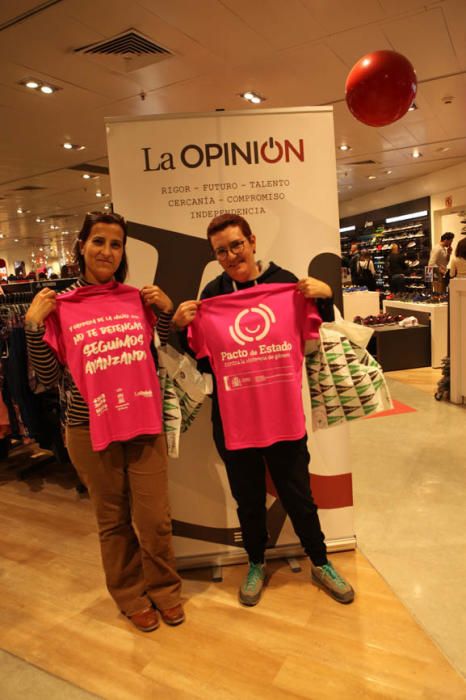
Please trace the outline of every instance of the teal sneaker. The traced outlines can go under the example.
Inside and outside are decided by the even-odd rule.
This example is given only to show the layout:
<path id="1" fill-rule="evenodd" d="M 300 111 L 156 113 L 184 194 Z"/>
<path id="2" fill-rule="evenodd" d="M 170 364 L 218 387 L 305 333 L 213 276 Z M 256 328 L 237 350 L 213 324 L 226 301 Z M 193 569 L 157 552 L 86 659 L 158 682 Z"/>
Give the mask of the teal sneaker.
<path id="1" fill-rule="evenodd" d="M 354 591 L 350 584 L 335 570 L 332 564 L 330 562 L 321 566 L 316 566 L 311 563 L 312 579 L 314 583 L 325 591 L 332 597 L 339 602 L 345 604 L 351 603 L 354 599 Z"/>
<path id="2" fill-rule="evenodd" d="M 239 591 L 239 599 L 242 604 L 248 606 L 254 606 L 259 602 L 266 579 L 266 573 L 265 564 L 259 563 L 257 564 L 250 562 L 248 572 L 241 585 Z"/>

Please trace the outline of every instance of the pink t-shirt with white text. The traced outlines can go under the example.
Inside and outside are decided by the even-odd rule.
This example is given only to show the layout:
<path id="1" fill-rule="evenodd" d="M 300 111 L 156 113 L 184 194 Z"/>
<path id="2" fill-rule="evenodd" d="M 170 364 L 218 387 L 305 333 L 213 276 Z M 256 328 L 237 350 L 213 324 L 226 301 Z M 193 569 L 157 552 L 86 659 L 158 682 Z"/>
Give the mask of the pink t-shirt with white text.
<path id="1" fill-rule="evenodd" d="M 317 338 L 321 320 L 314 302 L 297 291 L 295 284 L 272 283 L 258 285 L 244 290 L 203 300 L 196 316 L 188 330 L 188 340 L 197 358 L 208 357 L 216 377 L 219 405 L 227 448 L 231 450 L 267 446 L 279 441 L 300 439 L 305 433 L 305 420 L 302 402 L 302 368 L 305 340 Z"/>
<path id="2" fill-rule="evenodd" d="M 163 432 L 160 387 L 150 346 L 156 319 L 152 311 L 143 305 L 139 292 L 136 288 L 114 282 L 101 285 L 86 285 L 58 295 L 56 311 L 46 319 L 46 332 L 43 338 L 56 354 L 60 363 L 68 368 L 78 389 L 89 408 L 91 442 L 95 451 L 104 450 L 112 441 L 124 441 L 143 434 L 159 434 Z"/>

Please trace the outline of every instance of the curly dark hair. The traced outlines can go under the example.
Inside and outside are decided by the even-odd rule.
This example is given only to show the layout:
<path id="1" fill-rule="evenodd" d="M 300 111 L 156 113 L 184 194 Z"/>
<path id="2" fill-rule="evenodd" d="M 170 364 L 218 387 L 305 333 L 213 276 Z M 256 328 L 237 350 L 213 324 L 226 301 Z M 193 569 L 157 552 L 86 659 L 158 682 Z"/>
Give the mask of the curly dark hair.
<path id="1" fill-rule="evenodd" d="M 456 257 L 466 259 L 466 238 L 463 238 L 463 239 L 459 241 L 456 247 L 455 254 Z"/>

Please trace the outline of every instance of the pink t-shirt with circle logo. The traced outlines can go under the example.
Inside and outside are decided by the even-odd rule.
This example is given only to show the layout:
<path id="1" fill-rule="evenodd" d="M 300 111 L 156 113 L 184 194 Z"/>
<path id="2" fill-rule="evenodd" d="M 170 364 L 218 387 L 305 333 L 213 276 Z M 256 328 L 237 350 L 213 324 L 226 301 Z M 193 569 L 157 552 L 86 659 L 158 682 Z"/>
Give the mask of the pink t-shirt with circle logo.
<path id="1" fill-rule="evenodd" d="M 196 316 L 188 330 L 188 340 L 197 358 L 208 357 L 217 380 L 218 399 L 227 448 L 231 450 L 267 446 L 279 441 L 300 439 L 306 432 L 302 397 L 302 369 L 305 339 L 317 338 L 321 320 L 314 302 L 297 291 L 295 284 L 272 283 L 258 285 L 244 290 L 203 300 Z"/>
<path id="2" fill-rule="evenodd" d="M 156 319 L 152 311 L 143 305 L 139 291 L 133 287 L 114 282 L 101 285 L 86 285 L 58 295 L 56 311 L 47 318 L 44 340 L 55 352 L 60 362 L 68 368 L 79 391 L 89 407 L 90 433 L 94 451 L 104 450 L 112 441 L 125 441 L 143 434 L 151 435 L 163 433 L 160 387 L 150 347 Z"/>

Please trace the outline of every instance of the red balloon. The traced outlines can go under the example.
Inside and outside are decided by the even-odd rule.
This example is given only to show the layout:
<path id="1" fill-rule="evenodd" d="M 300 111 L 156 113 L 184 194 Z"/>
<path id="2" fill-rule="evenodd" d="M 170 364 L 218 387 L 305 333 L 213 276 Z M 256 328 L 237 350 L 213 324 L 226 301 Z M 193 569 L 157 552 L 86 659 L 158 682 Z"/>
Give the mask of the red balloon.
<path id="1" fill-rule="evenodd" d="M 386 50 L 380 50 L 363 56 L 352 68 L 346 80 L 345 92 L 346 100 L 349 109 L 356 119 L 367 125 L 378 127 L 390 124 L 398 120 L 407 112 L 413 101 L 417 90 L 417 80 L 415 71 L 409 60 L 397 52 Z"/>

